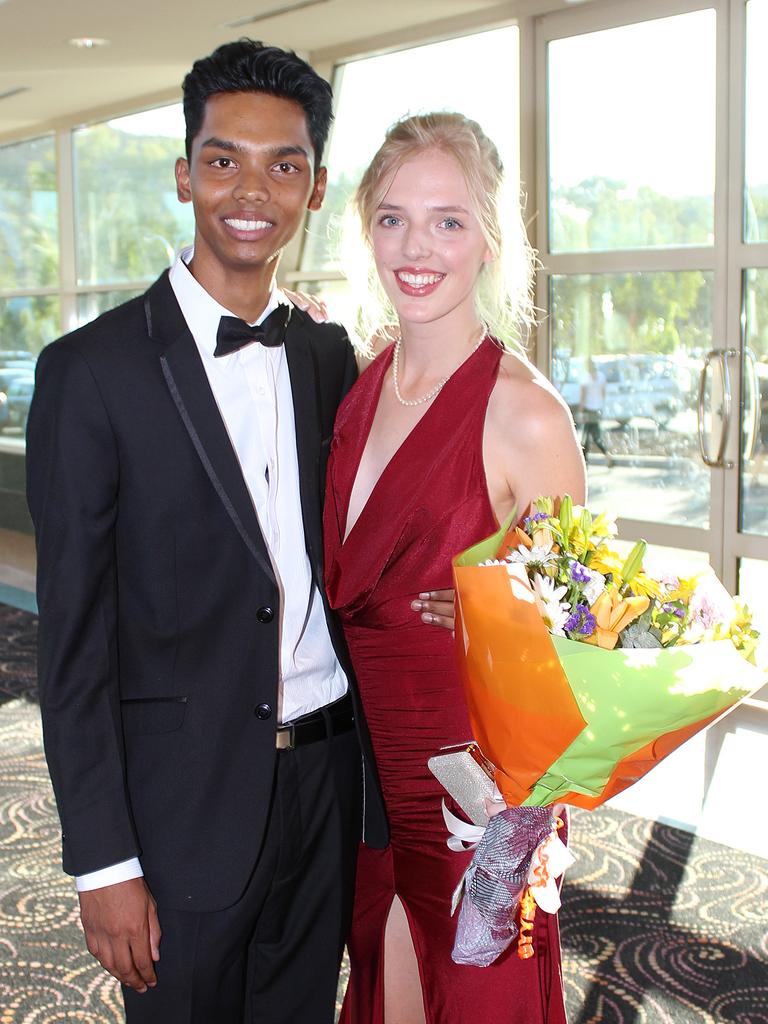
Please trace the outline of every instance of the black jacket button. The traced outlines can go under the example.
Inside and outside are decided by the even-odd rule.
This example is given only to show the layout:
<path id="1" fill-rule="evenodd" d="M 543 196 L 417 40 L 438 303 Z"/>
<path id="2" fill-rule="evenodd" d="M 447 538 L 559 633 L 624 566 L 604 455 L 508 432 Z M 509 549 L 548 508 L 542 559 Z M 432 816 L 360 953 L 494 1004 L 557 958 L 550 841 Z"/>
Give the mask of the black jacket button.
<path id="1" fill-rule="evenodd" d="M 266 720 L 270 718 L 272 714 L 272 710 L 271 706 L 265 703 L 257 705 L 254 713 L 259 720 Z"/>
<path id="2" fill-rule="evenodd" d="M 274 618 L 274 612 L 272 608 L 268 606 L 262 606 L 257 611 L 256 616 L 259 622 L 265 624 L 270 623 Z"/>

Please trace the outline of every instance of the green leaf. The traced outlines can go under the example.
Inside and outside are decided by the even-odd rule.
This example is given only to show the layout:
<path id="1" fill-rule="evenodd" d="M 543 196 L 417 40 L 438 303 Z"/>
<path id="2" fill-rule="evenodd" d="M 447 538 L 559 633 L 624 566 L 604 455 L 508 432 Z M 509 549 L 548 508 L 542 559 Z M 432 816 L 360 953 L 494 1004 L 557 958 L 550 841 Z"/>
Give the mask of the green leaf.
<path id="1" fill-rule="evenodd" d="M 476 566 L 487 560 L 496 558 L 506 535 L 512 524 L 517 518 L 517 512 L 515 508 L 496 533 L 467 549 L 456 557 L 455 562 L 456 566 Z"/>
<path id="2" fill-rule="evenodd" d="M 640 540 L 635 543 L 623 565 L 621 573 L 625 588 L 631 581 L 637 573 L 642 568 L 642 564 L 647 548 L 647 544 L 645 540 Z"/>
<path id="3" fill-rule="evenodd" d="M 573 503 L 570 495 L 566 494 L 561 499 L 559 515 L 559 520 L 564 540 L 568 540 L 573 522 Z"/>

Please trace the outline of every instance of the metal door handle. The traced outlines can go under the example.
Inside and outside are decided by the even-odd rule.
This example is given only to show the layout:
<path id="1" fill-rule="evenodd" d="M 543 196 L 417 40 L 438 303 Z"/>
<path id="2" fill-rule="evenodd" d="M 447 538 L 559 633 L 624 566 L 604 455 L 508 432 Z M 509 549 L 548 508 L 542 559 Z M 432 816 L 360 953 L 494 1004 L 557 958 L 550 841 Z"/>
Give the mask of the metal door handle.
<path id="1" fill-rule="evenodd" d="M 745 364 L 743 377 L 744 383 L 749 375 L 750 397 L 749 410 L 744 429 L 744 439 L 749 442 L 744 446 L 743 457 L 746 462 L 754 459 L 760 435 L 761 419 L 760 392 L 760 385 L 757 370 L 757 360 L 751 348 L 745 346 L 744 353 Z M 750 370 L 747 376 L 747 366 Z"/>
<path id="2" fill-rule="evenodd" d="M 732 400 L 730 374 L 728 359 L 739 355 L 734 348 L 724 350 L 711 350 L 706 357 L 700 375 L 698 410 L 698 438 L 702 461 L 710 468 L 733 469 L 733 462 L 724 459 L 731 424 Z M 722 377 L 723 393 L 721 417 L 722 425 L 717 455 L 713 460 L 706 448 L 704 426 L 706 382 L 707 369 L 716 361 L 720 363 Z"/>

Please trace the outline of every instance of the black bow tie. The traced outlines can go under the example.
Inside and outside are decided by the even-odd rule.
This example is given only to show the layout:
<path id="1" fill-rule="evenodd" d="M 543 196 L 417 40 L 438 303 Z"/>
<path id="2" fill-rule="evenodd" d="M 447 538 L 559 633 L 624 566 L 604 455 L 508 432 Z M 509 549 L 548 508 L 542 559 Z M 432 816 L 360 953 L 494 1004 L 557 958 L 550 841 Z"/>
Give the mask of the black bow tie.
<path id="1" fill-rule="evenodd" d="M 218 329 L 214 356 L 219 357 L 230 354 L 253 342 L 259 342 L 268 347 L 276 347 L 283 343 L 285 332 L 290 318 L 291 306 L 281 303 L 266 318 L 261 325 L 251 326 L 241 319 L 233 316 L 221 316 Z"/>

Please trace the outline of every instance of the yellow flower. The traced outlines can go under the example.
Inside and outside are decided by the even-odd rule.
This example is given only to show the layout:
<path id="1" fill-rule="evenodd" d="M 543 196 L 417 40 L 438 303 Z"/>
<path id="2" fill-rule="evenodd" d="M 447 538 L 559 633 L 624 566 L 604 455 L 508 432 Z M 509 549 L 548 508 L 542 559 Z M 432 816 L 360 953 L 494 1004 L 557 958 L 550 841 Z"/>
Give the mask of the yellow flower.
<path id="1" fill-rule="evenodd" d="M 642 595 L 659 600 L 663 597 L 667 600 L 670 598 L 664 592 L 662 587 L 659 582 L 646 575 L 642 570 L 635 574 L 630 584 L 631 590 L 638 595 Z"/>
<path id="2" fill-rule="evenodd" d="M 593 520 L 592 527 L 592 535 L 602 538 L 608 538 L 616 536 L 618 531 L 614 517 L 602 512 Z"/>
<path id="3" fill-rule="evenodd" d="M 671 601 L 680 600 L 687 604 L 698 584 L 700 575 L 688 578 L 678 578 L 678 588 L 667 590 L 664 595 L 665 601 Z"/>
<path id="4" fill-rule="evenodd" d="M 568 537 L 565 538 L 565 549 L 566 553 L 574 555 L 576 558 L 580 558 L 587 549 L 588 541 L 583 531 L 578 523 L 574 523 L 571 528 Z"/>
<path id="5" fill-rule="evenodd" d="M 549 496 L 541 496 L 533 502 L 533 506 L 536 511 L 545 513 L 550 516 L 552 516 L 554 512 L 554 499 Z"/>
<path id="6" fill-rule="evenodd" d="M 597 571 L 605 575 L 611 573 L 615 578 L 619 576 L 624 562 L 623 558 L 614 551 L 604 545 L 601 545 L 595 548 L 589 561 L 589 568 Z"/>
<path id="7" fill-rule="evenodd" d="M 732 625 L 732 629 L 745 630 L 750 630 L 752 622 L 752 615 L 751 611 L 747 605 L 737 598 L 734 601 L 736 612 Z"/>

